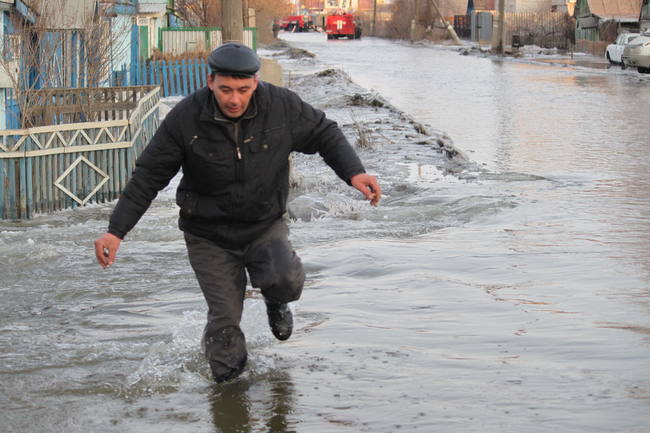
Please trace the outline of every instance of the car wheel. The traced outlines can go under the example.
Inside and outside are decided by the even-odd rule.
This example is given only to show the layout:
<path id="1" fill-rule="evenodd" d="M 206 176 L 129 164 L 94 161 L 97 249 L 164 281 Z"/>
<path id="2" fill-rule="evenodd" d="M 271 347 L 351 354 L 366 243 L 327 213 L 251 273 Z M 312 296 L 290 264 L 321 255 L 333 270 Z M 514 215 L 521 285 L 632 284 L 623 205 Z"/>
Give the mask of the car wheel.
<path id="1" fill-rule="evenodd" d="M 626 65 L 624 61 L 623 60 L 622 58 L 621 60 L 621 69 L 624 69 L 622 70 L 626 69 L 627 66 Z"/>
<path id="2" fill-rule="evenodd" d="M 650 73 L 650 68 L 640 67 L 640 66 L 637 68 L 639 73 Z"/>
<path id="3" fill-rule="evenodd" d="M 610 64 L 614 64 L 615 63 L 611 58 L 609 52 L 608 53 L 607 51 L 606 56 L 607 59 Z"/>

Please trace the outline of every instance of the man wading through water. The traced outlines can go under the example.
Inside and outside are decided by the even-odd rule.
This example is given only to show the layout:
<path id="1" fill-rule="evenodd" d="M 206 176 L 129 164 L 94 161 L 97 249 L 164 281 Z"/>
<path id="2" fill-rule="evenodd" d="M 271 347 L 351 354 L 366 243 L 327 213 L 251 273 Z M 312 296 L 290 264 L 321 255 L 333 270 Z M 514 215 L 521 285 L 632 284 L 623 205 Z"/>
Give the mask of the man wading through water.
<path id="1" fill-rule="evenodd" d="M 252 286 L 260 289 L 266 303 L 269 325 L 274 336 L 280 340 L 289 339 L 294 320 L 287 304 L 300 298 L 305 278 L 302 266 L 288 239 L 288 228 L 281 218 L 285 212 L 289 186 L 289 154 L 294 151 L 310 154 L 318 153 L 340 178 L 363 193 L 373 206 L 378 204 L 382 194 L 376 178 L 365 173 L 363 165 L 335 122 L 288 90 L 257 80 L 261 61 L 251 49 L 237 43 L 227 43 L 214 50 L 208 57 L 209 68 L 208 85 L 184 99 L 170 111 L 137 161 L 135 169 L 110 218 L 108 232 L 95 241 L 96 258 L 103 267 L 113 265 L 121 241 L 139 220 L 156 196 L 182 168 L 183 176 L 176 193 L 176 202 L 180 208 L 179 227 L 184 233 L 189 259 L 208 305 L 208 315 L 204 335 L 205 351 L 216 383 L 238 377 L 244 369 L 247 357 L 244 335 L 239 327 L 248 275 Z"/>

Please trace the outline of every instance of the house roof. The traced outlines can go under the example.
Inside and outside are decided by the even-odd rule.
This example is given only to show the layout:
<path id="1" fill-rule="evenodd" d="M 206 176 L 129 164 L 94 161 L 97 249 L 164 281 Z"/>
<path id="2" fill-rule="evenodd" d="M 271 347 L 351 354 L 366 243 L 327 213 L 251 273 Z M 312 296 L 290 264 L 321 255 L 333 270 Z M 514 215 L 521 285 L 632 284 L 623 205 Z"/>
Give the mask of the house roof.
<path id="1" fill-rule="evenodd" d="M 138 13 L 145 14 L 157 14 L 164 15 L 166 12 L 168 1 L 166 0 L 139 0 L 137 5 L 137 9 Z"/>
<path id="2" fill-rule="evenodd" d="M 166 8 L 167 8 L 166 4 L 157 4 L 143 3 L 139 3 L 137 7 L 138 13 L 145 14 L 155 14 L 164 15 L 166 12 Z"/>
<path id="3" fill-rule="evenodd" d="M 641 8 L 641 0 L 587 0 L 590 12 L 602 19 L 620 21 L 638 21 Z"/>

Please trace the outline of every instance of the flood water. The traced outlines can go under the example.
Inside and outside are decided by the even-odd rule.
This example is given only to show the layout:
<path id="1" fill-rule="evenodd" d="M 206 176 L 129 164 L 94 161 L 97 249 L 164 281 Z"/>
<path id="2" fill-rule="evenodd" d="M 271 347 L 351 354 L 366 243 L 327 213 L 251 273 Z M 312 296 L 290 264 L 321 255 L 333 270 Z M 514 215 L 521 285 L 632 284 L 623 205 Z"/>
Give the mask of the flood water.
<path id="1" fill-rule="evenodd" d="M 369 171 L 379 176 L 386 198 L 376 210 L 362 201 L 315 157 L 296 157 L 300 185 L 293 198 L 318 204 L 319 213 L 290 222 L 291 238 L 309 274 L 302 299 L 294 304 L 296 332 L 288 342 L 276 342 L 267 328 L 263 302 L 254 295 L 246 301 L 243 326 L 251 353 L 247 373 L 231 384 L 213 385 L 199 345 L 206 309 L 186 258 L 171 187 L 166 189 L 123 244 L 116 265 L 104 271 L 95 263 L 92 241 L 105 230 L 112 203 L 15 222 L 0 222 L 0 383 L 0 432 L 451 432 L 650 432 L 650 129 L 650 79 L 632 71 L 597 69 L 534 61 L 518 61 L 459 55 L 455 50 L 368 38 L 357 41 L 327 41 L 321 34 L 286 34 L 281 37 L 316 54 L 315 59 L 281 60 L 300 90 L 344 125 L 352 118 L 372 124 L 387 112 L 337 107 L 337 86 L 322 95 L 309 88 L 309 73 L 331 67 L 342 68 L 356 84 L 372 89 L 431 130 L 447 134 L 468 159 L 459 169 L 447 170 L 444 158 L 428 147 L 415 144 L 403 120 L 372 136 L 376 146 L 359 152 Z M 351 90 L 341 82 L 343 95 Z"/>

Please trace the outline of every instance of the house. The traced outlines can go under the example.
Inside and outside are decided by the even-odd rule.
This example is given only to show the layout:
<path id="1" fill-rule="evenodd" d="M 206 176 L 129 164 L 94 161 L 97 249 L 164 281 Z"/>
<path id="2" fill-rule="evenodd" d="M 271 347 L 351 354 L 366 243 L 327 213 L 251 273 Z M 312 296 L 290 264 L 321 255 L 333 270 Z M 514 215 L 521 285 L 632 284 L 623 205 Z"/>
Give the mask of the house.
<path id="1" fill-rule="evenodd" d="M 99 9 L 103 17 L 110 22 L 111 36 L 112 42 L 110 45 L 110 69 L 111 73 L 110 86 L 123 85 L 128 81 L 124 71 L 127 65 L 137 62 L 139 55 L 139 34 L 138 29 L 134 22 L 134 18 L 137 12 L 135 0 L 106 0 L 99 3 Z"/>
<path id="2" fill-rule="evenodd" d="M 138 56 L 141 60 L 149 58 L 159 43 L 159 32 L 161 28 L 168 26 L 168 22 L 166 17 L 168 0 L 136 0 L 136 23 L 138 34 L 138 48 L 139 46 Z"/>
<path id="3" fill-rule="evenodd" d="M 14 89 L 15 83 L 18 78 L 19 62 L 18 39 L 13 36 L 14 30 L 14 26 L 12 15 L 18 13 L 24 21 L 34 23 L 36 18 L 35 13 L 24 3 L 20 0 L 0 0 L 0 39 L 2 54 L 2 60 L 0 63 L 0 129 L 16 129 L 19 125 L 19 110 L 14 98 Z"/>
<path id="4" fill-rule="evenodd" d="M 63 88 L 108 86 L 115 83 L 115 71 L 122 65 L 132 63 L 133 55 L 132 44 L 137 41 L 133 17 L 136 12 L 135 3 L 130 0 L 31 0 L 28 5 L 22 0 L 0 0 L 0 40 L 3 51 L 0 73 L 0 128 L 17 128 L 19 91 L 42 88 Z"/>
<path id="5" fill-rule="evenodd" d="M 0 129 L 7 129 L 7 104 L 9 94 L 12 87 L 11 82 L 11 78 L 5 68 L 0 66 Z M 8 27 L 10 26 L 9 15 L 9 11 L 13 4 L 13 0 L 0 0 L 0 41 L 5 41 L 5 34 L 8 33 Z M 2 54 L 3 58 L 6 58 L 4 51 Z"/>
<path id="6" fill-rule="evenodd" d="M 596 48 L 591 50 L 602 54 L 606 45 L 615 39 L 618 33 L 638 28 L 641 9 L 641 4 L 639 0 L 577 0 L 574 16 L 576 20 L 576 45 L 583 50 L 585 45 L 590 45 Z"/>
<path id="7" fill-rule="evenodd" d="M 30 67 L 38 70 L 35 75 L 37 82 L 28 84 L 31 88 L 52 87 L 79 87 L 85 85 L 88 79 L 87 70 L 85 66 L 87 62 L 92 62 L 90 52 L 94 46 L 89 44 L 90 40 L 84 34 L 88 27 L 93 25 L 93 18 L 95 10 L 95 0 L 60 0 L 56 1 L 48 0 L 36 0 L 29 3 L 38 17 L 33 34 L 38 38 L 38 45 L 30 55 Z"/>

